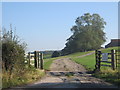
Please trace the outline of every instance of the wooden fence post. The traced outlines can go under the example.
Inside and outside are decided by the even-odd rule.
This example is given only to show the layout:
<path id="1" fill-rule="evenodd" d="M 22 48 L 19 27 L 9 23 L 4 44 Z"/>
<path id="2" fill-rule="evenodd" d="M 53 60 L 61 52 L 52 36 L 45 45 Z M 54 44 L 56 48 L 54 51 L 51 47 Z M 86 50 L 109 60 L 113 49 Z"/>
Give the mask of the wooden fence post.
<path id="1" fill-rule="evenodd" d="M 115 59 L 115 50 L 112 49 L 111 52 L 111 63 L 112 61 L 111 65 L 113 70 L 115 70 L 115 61 L 114 63 Z"/>
<path id="2" fill-rule="evenodd" d="M 37 68 L 39 68 L 39 51 L 36 52 L 37 56 L 36 54 L 37 60 Z"/>
<path id="3" fill-rule="evenodd" d="M 40 68 L 40 52 L 38 50 L 38 68 Z"/>
<path id="4" fill-rule="evenodd" d="M 43 53 L 41 53 L 40 56 L 40 69 L 43 69 Z"/>
<path id="5" fill-rule="evenodd" d="M 30 68 L 30 58 L 31 60 L 30 52 L 28 52 L 28 65 Z"/>
<path id="6" fill-rule="evenodd" d="M 115 55 L 116 67 L 117 70 L 118 66 L 118 59 L 119 55 L 118 57 L 118 52 L 119 51 L 115 50 Z"/>
<path id="7" fill-rule="evenodd" d="M 95 53 L 96 58 L 95 56 L 96 60 L 95 71 L 100 71 L 100 67 L 101 55 L 101 51 L 96 50 Z"/>
<path id="8" fill-rule="evenodd" d="M 95 57 L 96 61 L 95 70 L 99 69 L 98 68 L 98 50 L 95 50 Z"/>
<path id="9" fill-rule="evenodd" d="M 98 51 L 98 71 L 100 71 L 100 65 L 101 61 L 100 63 L 101 59 L 101 51 Z"/>
<path id="10" fill-rule="evenodd" d="M 36 69 L 37 67 L 37 51 L 34 51 L 34 65 Z"/>

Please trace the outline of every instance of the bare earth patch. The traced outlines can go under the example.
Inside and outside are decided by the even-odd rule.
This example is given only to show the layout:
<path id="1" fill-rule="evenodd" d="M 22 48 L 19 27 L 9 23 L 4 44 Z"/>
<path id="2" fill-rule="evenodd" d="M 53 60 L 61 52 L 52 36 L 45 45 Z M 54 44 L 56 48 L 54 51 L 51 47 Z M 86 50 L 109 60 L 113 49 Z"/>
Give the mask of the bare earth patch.
<path id="1" fill-rule="evenodd" d="M 51 71 L 68 71 L 73 72 L 75 71 L 78 72 L 76 71 L 81 72 L 79 71 L 83 72 L 86 72 L 85 68 L 83 66 L 76 63 L 70 60 L 70 58 L 62 58 L 64 59 L 60 59 L 54 60 L 50 68 Z"/>

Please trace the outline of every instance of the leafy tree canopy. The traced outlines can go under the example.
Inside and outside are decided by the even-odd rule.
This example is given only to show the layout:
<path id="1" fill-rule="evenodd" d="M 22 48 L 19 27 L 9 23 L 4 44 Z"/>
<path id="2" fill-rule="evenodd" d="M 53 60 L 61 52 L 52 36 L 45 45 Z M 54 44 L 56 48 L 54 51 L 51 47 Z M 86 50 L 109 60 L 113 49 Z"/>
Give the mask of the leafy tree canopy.
<path id="1" fill-rule="evenodd" d="M 84 15 L 77 18 L 75 22 L 76 26 L 75 24 L 71 29 L 71 30 L 73 34 L 70 38 L 67 39 L 66 47 L 62 50 L 62 53 L 63 55 L 72 53 L 80 51 L 85 51 L 97 49 L 101 47 L 101 46 L 106 40 L 105 34 L 103 30 L 104 30 L 106 23 L 103 18 L 101 18 L 99 14 L 92 14 L 92 15 L 89 13 L 85 13 Z"/>

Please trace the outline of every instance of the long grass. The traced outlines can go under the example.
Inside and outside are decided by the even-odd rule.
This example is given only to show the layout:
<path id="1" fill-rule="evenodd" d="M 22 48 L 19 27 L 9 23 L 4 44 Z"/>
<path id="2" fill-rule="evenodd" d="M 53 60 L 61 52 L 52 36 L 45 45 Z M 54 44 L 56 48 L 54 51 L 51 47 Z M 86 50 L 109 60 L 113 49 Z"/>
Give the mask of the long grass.
<path id="1" fill-rule="evenodd" d="M 44 76 L 45 72 L 44 74 L 44 70 L 36 69 L 32 67 L 27 69 L 26 69 L 22 75 L 17 75 L 14 73 L 13 73 L 11 78 L 9 78 L 9 73 L 7 72 L 3 72 L 2 75 L 3 73 L 2 78 L 2 88 L 7 88 L 12 87 L 19 86 L 34 82 L 38 80 L 43 76 Z"/>
<path id="2" fill-rule="evenodd" d="M 106 68 L 103 69 L 99 72 L 94 73 L 93 76 L 97 77 L 98 78 L 104 79 L 106 81 L 114 84 L 117 85 L 119 84 L 120 86 L 120 77 L 119 79 L 120 72 L 119 74 L 118 70 L 113 70 L 110 68 L 108 68 L 104 69 Z"/>

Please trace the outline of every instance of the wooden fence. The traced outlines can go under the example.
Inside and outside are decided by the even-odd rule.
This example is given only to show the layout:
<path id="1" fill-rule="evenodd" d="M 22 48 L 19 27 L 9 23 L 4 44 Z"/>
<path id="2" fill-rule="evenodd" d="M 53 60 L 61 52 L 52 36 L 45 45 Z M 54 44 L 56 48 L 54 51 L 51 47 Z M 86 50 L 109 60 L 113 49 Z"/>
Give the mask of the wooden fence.
<path id="1" fill-rule="evenodd" d="M 120 51 L 116 50 L 114 50 L 112 49 L 110 53 L 102 53 L 102 52 L 97 50 L 95 51 L 95 55 L 96 61 L 95 70 L 100 71 L 101 66 L 105 66 L 110 67 L 114 70 L 117 69 L 119 64 L 120 64 L 120 60 L 119 55 L 120 57 L 119 53 Z"/>
<path id="2" fill-rule="evenodd" d="M 35 51 L 33 52 L 28 52 L 28 63 L 30 67 L 30 65 L 31 57 L 34 57 L 34 67 L 37 68 L 43 69 L 44 62 L 43 61 L 43 53 L 40 53 L 40 51 Z M 32 55 L 30 54 L 34 54 L 34 56 L 30 56 Z"/>

